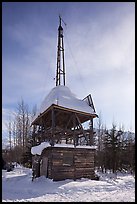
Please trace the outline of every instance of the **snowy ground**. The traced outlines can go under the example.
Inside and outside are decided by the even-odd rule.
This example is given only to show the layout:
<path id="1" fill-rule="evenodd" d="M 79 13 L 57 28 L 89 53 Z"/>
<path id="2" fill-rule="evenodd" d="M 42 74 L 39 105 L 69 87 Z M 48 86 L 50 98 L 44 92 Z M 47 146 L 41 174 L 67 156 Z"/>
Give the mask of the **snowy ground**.
<path id="1" fill-rule="evenodd" d="M 8 172 L 6 170 L 2 170 L 2 202 L 135 202 L 135 180 L 134 176 L 127 174 L 118 174 L 117 177 L 112 174 L 100 174 L 100 180 L 98 181 L 86 179 L 85 178 L 74 181 L 69 179 L 62 181 L 54 182 L 51 180 L 44 177 L 37 178 L 35 181 L 31 182 L 31 169 L 24 168 L 19 166 L 14 169 L 14 171 Z"/>

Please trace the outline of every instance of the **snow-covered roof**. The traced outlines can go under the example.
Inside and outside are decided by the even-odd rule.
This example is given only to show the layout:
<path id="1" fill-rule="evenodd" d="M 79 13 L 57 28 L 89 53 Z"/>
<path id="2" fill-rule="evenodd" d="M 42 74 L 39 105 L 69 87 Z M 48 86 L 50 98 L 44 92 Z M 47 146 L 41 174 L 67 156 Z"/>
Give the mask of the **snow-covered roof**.
<path id="1" fill-rule="evenodd" d="M 43 150 L 44 149 L 48 147 L 50 147 L 52 146 L 48 143 L 50 142 L 43 142 L 39 145 L 35 146 L 31 148 L 31 154 L 35 155 L 38 154 L 36 155 L 41 155 L 41 154 Z M 70 148 L 74 148 L 74 145 L 72 144 L 55 144 L 54 147 L 63 147 Z M 96 149 L 96 146 L 89 146 L 85 145 L 81 146 L 79 145 L 75 147 L 77 148 L 81 148 L 92 149 Z"/>
<path id="2" fill-rule="evenodd" d="M 76 98 L 76 97 L 70 90 L 67 86 L 63 86 L 61 85 L 53 88 L 48 95 L 47 95 L 42 103 L 40 108 L 37 113 L 34 117 L 32 122 L 41 114 L 49 108 L 52 104 L 57 105 L 61 107 L 78 111 L 91 114 L 96 114 L 93 108 L 86 103 L 86 101 Z"/>

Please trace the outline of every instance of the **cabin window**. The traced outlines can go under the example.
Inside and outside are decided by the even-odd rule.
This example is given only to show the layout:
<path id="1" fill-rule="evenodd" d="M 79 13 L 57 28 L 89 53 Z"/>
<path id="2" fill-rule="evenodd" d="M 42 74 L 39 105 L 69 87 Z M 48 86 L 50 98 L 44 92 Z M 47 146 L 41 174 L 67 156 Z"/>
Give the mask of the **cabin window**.
<path id="1" fill-rule="evenodd" d="M 63 166 L 72 166 L 73 164 L 73 154 L 71 153 L 63 153 Z"/>

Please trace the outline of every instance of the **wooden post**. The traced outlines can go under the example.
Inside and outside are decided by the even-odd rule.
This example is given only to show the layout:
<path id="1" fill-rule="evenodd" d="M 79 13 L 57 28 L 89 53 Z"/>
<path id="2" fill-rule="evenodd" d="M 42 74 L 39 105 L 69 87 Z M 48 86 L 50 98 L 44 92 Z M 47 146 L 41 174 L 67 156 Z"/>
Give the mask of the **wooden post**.
<path id="1" fill-rule="evenodd" d="M 52 117 L 52 129 L 51 142 L 51 146 L 54 146 L 54 138 L 55 124 L 55 119 L 54 108 L 52 108 L 52 113 L 51 111 Z"/>
<path id="2" fill-rule="evenodd" d="M 73 167 L 74 169 L 73 180 L 76 181 L 76 170 L 75 157 L 75 148 L 73 151 Z"/>
<path id="3" fill-rule="evenodd" d="M 73 135 L 74 147 L 76 147 L 76 140 L 75 129 L 76 123 L 75 112 L 73 115 L 73 124 L 74 130 Z"/>
<path id="4" fill-rule="evenodd" d="M 90 123 L 90 129 L 89 140 L 89 144 L 90 146 L 93 145 L 93 118 L 91 116 Z"/>
<path id="5" fill-rule="evenodd" d="M 77 120 L 79 125 L 80 129 L 82 129 L 83 135 L 85 138 L 86 140 L 86 135 L 84 131 L 83 127 L 79 118 L 77 114 L 75 114 Z M 78 142 L 78 137 L 77 139 L 77 144 Z"/>

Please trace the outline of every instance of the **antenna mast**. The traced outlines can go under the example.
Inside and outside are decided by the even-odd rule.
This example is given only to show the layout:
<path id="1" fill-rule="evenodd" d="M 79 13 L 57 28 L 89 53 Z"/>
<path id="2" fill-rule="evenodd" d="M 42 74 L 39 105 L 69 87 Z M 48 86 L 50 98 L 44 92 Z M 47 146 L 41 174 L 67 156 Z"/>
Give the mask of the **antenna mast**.
<path id="1" fill-rule="evenodd" d="M 57 63 L 56 78 L 56 86 L 61 85 L 63 82 L 64 87 L 65 85 L 65 69 L 64 54 L 64 50 L 63 35 L 63 29 L 61 25 L 61 21 L 63 21 L 64 22 L 60 16 L 59 14 L 59 20 L 58 35 L 58 39 L 57 54 Z M 62 58 L 62 62 L 61 64 L 61 60 Z"/>

